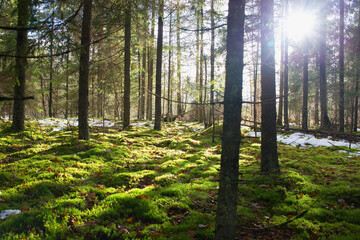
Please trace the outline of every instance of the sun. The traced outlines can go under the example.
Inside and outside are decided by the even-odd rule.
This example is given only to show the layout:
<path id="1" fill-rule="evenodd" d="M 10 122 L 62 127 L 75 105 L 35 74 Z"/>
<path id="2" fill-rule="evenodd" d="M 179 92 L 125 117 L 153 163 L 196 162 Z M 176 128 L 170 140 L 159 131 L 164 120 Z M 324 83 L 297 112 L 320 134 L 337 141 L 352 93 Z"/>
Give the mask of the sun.
<path id="1" fill-rule="evenodd" d="M 315 16 L 312 12 L 296 11 L 295 11 L 290 13 L 285 24 L 286 28 L 289 38 L 295 41 L 299 41 L 311 35 L 315 32 L 315 23 L 316 21 Z"/>

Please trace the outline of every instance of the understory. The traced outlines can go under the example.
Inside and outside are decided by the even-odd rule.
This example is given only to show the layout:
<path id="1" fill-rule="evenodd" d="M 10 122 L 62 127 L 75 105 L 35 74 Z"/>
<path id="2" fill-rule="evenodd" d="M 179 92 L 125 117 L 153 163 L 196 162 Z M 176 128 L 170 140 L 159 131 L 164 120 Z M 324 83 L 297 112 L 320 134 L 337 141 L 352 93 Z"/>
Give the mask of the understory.
<path id="1" fill-rule="evenodd" d="M 36 122 L 26 122 L 26 131 L 20 134 L 10 132 L 10 122 L 0 123 L 0 212 L 7 210 L 19 210 L 16 215 L 4 216 L 0 223 L 0 239 L 213 239 L 214 233 L 221 148 L 221 126 L 216 127 L 215 142 L 212 142 L 212 129 L 199 131 L 201 125 L 180 122 L 166 123 L 161 131 L 154 131 L 149 122 L 123 131 L 113 128 L 91 127 L 91 141 L 77 140 L 77 128 L 69 127 L 55 132 L 51 126 L 41 126 Z M 238 214 L 238 237 L 244 239 L 358 239 L 360 232 L 360 157 L 353 153 L 359 150 L 345 147 L 315 147 L 301 148 L 279 143 L 278 147 L 281 175 L 260 175 L 260 139 L 246 136 L 246 130 L 241 141 Z"/>

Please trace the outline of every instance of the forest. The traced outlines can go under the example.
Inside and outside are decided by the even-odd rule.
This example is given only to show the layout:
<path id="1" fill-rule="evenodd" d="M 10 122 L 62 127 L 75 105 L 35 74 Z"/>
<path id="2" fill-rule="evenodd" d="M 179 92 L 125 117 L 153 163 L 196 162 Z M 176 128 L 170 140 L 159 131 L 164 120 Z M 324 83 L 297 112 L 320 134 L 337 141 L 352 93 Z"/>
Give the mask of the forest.
<path id="1" fill-rule="evenodd" d="M 41 0 L 0 0 L 0 239 L 246 239 L 360 239 L 360 138 L 358 125 L 360 68 L 360 0 Z"/>

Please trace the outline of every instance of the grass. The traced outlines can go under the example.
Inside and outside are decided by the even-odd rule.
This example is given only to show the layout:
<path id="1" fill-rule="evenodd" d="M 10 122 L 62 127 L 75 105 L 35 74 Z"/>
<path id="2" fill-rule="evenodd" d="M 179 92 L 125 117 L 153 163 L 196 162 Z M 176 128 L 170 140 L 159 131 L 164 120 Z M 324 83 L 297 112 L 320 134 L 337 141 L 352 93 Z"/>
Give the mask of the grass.
<path id="1" fill-rule="evenodd" d="M 126 131 L 107 129 L 105 133 L 96 128 L 91 128 L 91 141 L 79 141 L 75 129 L 53 132 L 48 128 L 39 126 L 35 123 L 26 123 L 26 131 L 21 134 L 11 133 L 8 123 L 0 123 L 0 211 L 8 209 L 21 209 L 21 214 L 12 216 L 0 221 L 0 239 L 210 239 L 214 238 L 215 216 L 221 150 L 219 137 L 221 128 L 217 127 L 217 136 L 212 143 L 211 129 L 202 132 L 194 131 L 200 125 L 181 123 L 167 123 L 161 132 L 147 126 L 131 128 Z M 238 216 L 239 238 L 256 239 L 357 239 L 360 234 L 360 166 L 359 157 L 339 152 L 337 148 L 313 148 L 303 149 L 279 144 L 279 157 L 282 173 L 278 176 L 264 176 L 259 174 L 260 156 L 260 139 L 246 137 L 241 141 Z"/>

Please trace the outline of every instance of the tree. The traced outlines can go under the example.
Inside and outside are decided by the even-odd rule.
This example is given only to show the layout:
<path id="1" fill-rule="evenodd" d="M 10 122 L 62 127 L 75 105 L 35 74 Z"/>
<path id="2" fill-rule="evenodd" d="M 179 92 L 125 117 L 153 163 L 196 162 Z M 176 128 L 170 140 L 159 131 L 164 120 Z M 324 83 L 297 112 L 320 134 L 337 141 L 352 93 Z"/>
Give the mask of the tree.
<path id="1" fill-rule="evenodd" d="M 161 85 L 162 63 L 162 59 L 163 37 L 163 19 L 164 5 L 163 0 L 159 0 L 159 8 L 158 27 L 158 31 L 157 48 L 156 69 L 156 86 L 155 107 L 155 120 L 154 129 L 157 130 L 161 130 Z"/>
<path id="2" fill-rule="evenodd" d="M 261 100 L 261 136 L 261 171 L 265 173 L 278 173 L 280 172 L 278 160 L 277 148 L 276 115 L 276 101 L 275 78 L 275 64 L 274 29 L 274 0 L 261 0 L 260 6 L 261 20 L 261 85 L 262 89 Z"/>
<path id="3" fill-rule="evenodd" d="M 302 128 L 303 130 L 307 130 L 308 128 L 308 79 L 309 81 L 308 74 L 308 64 L 309 60 L 308 45 L 308 39 L 305 37 L 303 41 L 304 41 L 303 46 L 303 98 L 302 117 Z"/>
<path id="4" fill-rule="evenodd" d="M 131 57 L 131 2 L 132 1 L 128 0 L 126 1 L 125 12 L 125 45 L 124 52 L 125 50 L 124 59 L 125 64 L 124 69 L 124 108 L 123 127 L 124 129 L 130 125 L 130 94 L 131 88 L 130 90 L 131 84 L 130 85 L 131 79 L 130 79 Z"/>
<path id="5" fill-rule="evenodd" d="M 24 130 L 25 110 L 24 96 L 25 92 L 26 84 L 26 74 L 27 62 L 26 57 L 28 52 L 28 48 L 27 29 L 25 28 L 21 29 L 21 27 L 26 27 L 28 23 L 30 16 L 29 10 L 31 5 L 29 0 L 18 0 L 18 26 L 20 27 L 17 31 L 16 66 L 15 64 L 16 74 L 16 80 L 14 86 L 14 99 L 15 97 L 13 108 L 13 120 L 11 128 L 16 132 L 20 132 Z"/>
<path id="6" fill-rule="evenodd" d="M 358 116 L 359 100 L 358 91 L 359 91 L 360 71 L 360 69 L 358 68 L 356 69 L 355 82 L 355 91 L 356 95 L 354 101 L 353 120 L 352 118 L 353 126 L 353 131 L 356 132 L 357 132 L 358 124 Z M 356 63 L 359 64 L 360 64 L 360 8 L 359 6 L 358 13 L 358 21 L 357 34 L 358 38 L 356 41 Z"/>
<path id="7" fill-rule="evenodd" d="M 289 128 L 289 119 L 288 115 L 289 111 L 288 106 L 288 73 L 289 71 L 288 50 L 289 43 L 288 34 L 287 28 L 285 28 L 284 37 L 285 37 L 284 44 L 284 71 L 283 76 L 284 86 L 284 95 L 283 93 L 284 99 L 284 107 L 283 111 L 284 117 L 284 128 L 287 129 Z M 284 18 L 287 19 L 288 15 L 288 0 L 285 0 L 285 13 Z"/>
<path id="8" fill-rule="evenodd" d="M 176 25 L 177 29 L 176 33 L 177 39 L 177 115 L 180 115 L 182 111 L 181 106 L 181 53 L 180 28 L 180 9 L 181 5 L 180 4 L 180 0 L 177 0 L 177 4 L 176 21 Z"/>
<path id="9" fill-rule="evenodd" d="M 78 134 L 80 139 L 86 140 L 90 139 L 89 129 L 88 122 L 88 113 L 89 101 L 88 96 L 89 88 L 88 90 L 89 74 L 89 62 L 90 40 L 91 14 L 92 12 L 92 0 L 84 0 L 83 7 L 83 18 L 81 36 L 81 49 L 80 56 L 79 79 L 79 93 L 78 110 L 79 132 Z"/>
<path id="10" fill-rule="evenodd" d="M 226 83 L 225 83 L 223 136 L 220 173 L 218 200 L 216 219 L 215 239 L 219 240 L 228 239 L 235 239 L 236 229 L 236 218 L 239 166 L 239 149 L 241 137 L 240 124 L 241 120 L 242 98 L 242 88 L 244 40 L 245 0 L 229 0 L 229 10 L 226 48 L 227 46 L 226 67 Z"/>
<path id="11" fill-rule="evenodd" d="M 210 80 L 211 84 L 210 95 L 210 101 L 212 104 L 210 111 L 209 126 L 213 126 L 213 130 L 214 130 L 215 124 L 214 120 L 215 121 L 214 117 L 215 113 L 214 96 L 214 91 L 215 85 L 214 87 L 215 73 L 215 17 L 214 4 L 214 0 L 211 0 L 211 27 L 211 37 L 210 56 Z M 214 142 L 214 137 L 213 140 Z"/>
<path id="12" fill-rule="evenodd" d="M 168 82 L 167 101 L 167 112 L 166 117 L 168 122 L 170 122 L 172 118 L 172 93 L 171 95 L 172 89 L 172 72 L 173 74 L 172 67 L 172 13 L 170 13 L 169 26 L 169 48 L 168 52 L 169 56 L 168 59 Z"/>
<path id="13" fill-rule="evenodd" d="M 152 116 L 153 110 L 152 112 L 153 98 L 153 78 L 154 62 L 153 51 L 154 44 L 155 16 L 155 0 L 152 0 L 152 5 L 151 26 L 151 35 L 150 37 L 151 41 L 149 45 L 150 45 L 148 51 L 148 59 L 149 57 L 148 64 L 148 90 L 147 105 L 146 112 L 147 120 L 152 120 Z"/>
<path id="14" fill-rule="evenodd" d="M 320 21 L 319 26 L 319 66 L 320 88 L 320 98 L 321 120 L 321 127 L 325 129 L 329 129 L 331 127 L 331 123 L 328 116 L 327 107 L 327 98 L 326 63 L 326 29 L 327 25 L 326 23 L 327 1 L 323 0 L 324 1 L 320 1 L 321 4 L 319 20 Z"/>
<path id="15" fill-rule="evenodd" d="M 339 130 L 340 132 L 344 132 L 344 103 L 345 105 L 344 98 L 344 4 L 344 0 L 340 0 L 340 34 L 339 43 L 340 47 L 339 60 L 339 74 L 340 90 L 339 95 L 340 93 L 339 110 L 339 120 L 340 125 L 339 126 Z"/>

